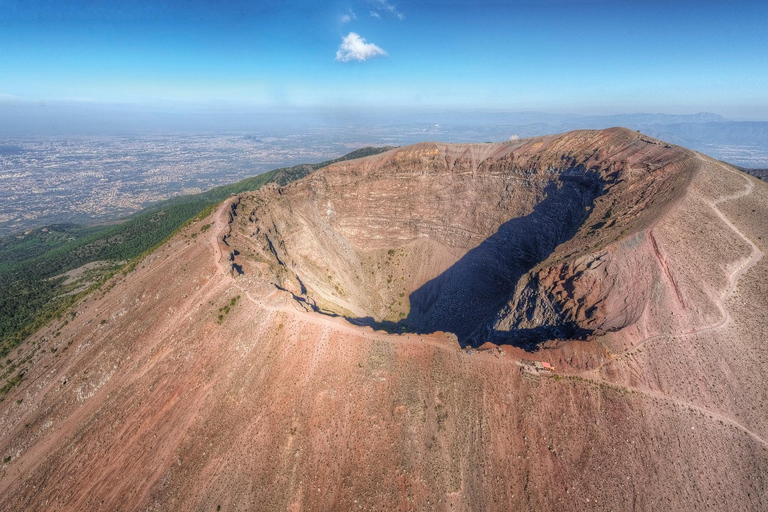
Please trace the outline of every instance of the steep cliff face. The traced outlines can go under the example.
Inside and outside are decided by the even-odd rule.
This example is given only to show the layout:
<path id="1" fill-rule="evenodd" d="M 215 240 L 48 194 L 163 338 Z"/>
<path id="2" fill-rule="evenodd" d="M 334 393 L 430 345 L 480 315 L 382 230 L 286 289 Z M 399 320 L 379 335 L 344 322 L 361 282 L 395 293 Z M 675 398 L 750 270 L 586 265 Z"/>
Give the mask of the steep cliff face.
<path id="1" fill-rule="evenodd" d="M 372 157 L 331 166 L 285 188 L 273 187 L 243 198 L 242 208 L 250 222 L 233 244 L 250 257 L 241 258 L 250 271 L 287 290 L 318 311 L 345 316 L 354 322 L 411 332 L 454 331 L 462 342 L 477 345 L 487 340 L 531 345 L 553 338 L 576 337 L 619 329 L 637 321 L 662 275 L 663 266 L 646 231 L 682 193 L 696 166 L 689 151 L 662 144 L 625 129 L 580 132 L 501 144 L 452 145 L 428 143 L 402 148 Z M 635 288 L 628 302 L 620 297 L 630 284 Z"/>
<path id="2" fill-rule="evenodd" d="M 425 144 L 329 168 L 298 183 L 229 199 L 207 218 L 188 225 L 126 273 L 122 273 L 16 348 L 3 363 L 24 367 L 25 378 L 0 401 L 0 510 L 439 510 L 768 510 L 768 359 L 765 351 L 768 299 L 768 186 L 716 161 L 621 130 L 567 134 L 507 144 L 459 146 Z M 503 345 L 462 351 L 449 333 L 412 334 L 440 326 L 479 340 L 492 337 L 528 348 Z M 553 364 L 557 372 L 535 370 L 530 359 Z M 351 321 L 313 312 L 312 308 L 349 315 Z M 353 323 L 410 331 L 396 335 Z"/>
<path id="3" fill-rule="evenodd" d="M 500 311 L 488 335 L 496 341 L 529 342 L 550 338 L 574 338 L 585 339 L 593 335 L 602 335 L 636 324 L 647 312 L 651 301 L 659 302 L 655 312 L 667 311 L 665 317 L 672 315 L 683 306 L 682 296 L 657 249 L 650 231 L 642 230 L 627 240 L 622 240 L 596 252 L 585 254 L 527 273 L 519 282 L 511 299 Z"/>
<path id="4" fill-rule="evenodd" d="M 538 339 L 575 337 L 580 339 L 617 331 L 643 322 L 645 334 L 668 332 L 706 323 L 704 312 L 713 308 L 713 300 L 696 308 L 687 308 L 684 292 L 677 282 L 681 273 L 695 274 L 697 270 L 672 263 L 660 248 L 654 233 L 654 227 L 664 220 L 667 207 L 681 197 L 697 165 L 690 161 L 672 163 L 648 174 L 643 181 L 619 184 L 598 200 L 591 217 L 572 238 L 564 242 L 555 252 L 520 279 L 510 300 L 500 311 L 486 332 L 492 339 L 522 342 Z M 708 286 L 705 279 L 698 286 Z M 695 275 L 689 275 L 689 280 L 696 280 Z M 621 230 L 616 234 L 617 224 Z"/>

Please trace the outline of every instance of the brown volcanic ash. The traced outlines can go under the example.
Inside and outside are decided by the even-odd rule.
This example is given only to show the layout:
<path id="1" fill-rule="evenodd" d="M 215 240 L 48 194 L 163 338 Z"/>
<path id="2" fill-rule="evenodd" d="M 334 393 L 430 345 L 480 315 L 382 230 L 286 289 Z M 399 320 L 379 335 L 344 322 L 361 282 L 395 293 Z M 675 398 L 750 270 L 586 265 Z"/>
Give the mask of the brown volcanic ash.
<path id="1" fill-rule="evenodd" d="M 462 145 L 422 144 L 331 166 L 289 186 L 245 194 L 221 207 L 204 237 L 195 223 L 145 260 L 137 270 L 84 301 L 68 324 L 55 323 L 26 341 L 18 361 L 38 346 L 26 378 L 0 405 L 0 450 L 11 459 L 0 471 L 3 510 L 297 510 L 550 510 L 763 510 L 768 508 L 768 406 L 764 349 L 768 264 L 762 257 L 768 235 L 768 186 L 711 159 L 620 129 L 565 134 L 502 144 Z M 520 358 L 547 360 L 558 365 L 559 377 L 525 371 Z M 462 343 L 506 342 L 502 350 L 460 350 L 453 337 L 432 330 L 454 331 Z M 370 326 L 406 331 L 401 336 L 373 330 Z"/>
<path id="2" fill-rule="evenodd" d="M 256 256 L 245 259 L 248 275 L 255 274 L 295 293 L 324 311 L 361 319 L 357 322 L 425 333 L 441 330 L 456 333 L 461 341 L 477 345 L 489 340 L 529 345 L 550 338 L 619 330 L 642 323 L 644 334 L 706 322 L 706 311 L 688 309 L 655 240 L 652 226 L 664 211 L 682 196 L 697 164 L 690 152 L 638 137 L 628 142 L 625 130 L 586 132 L 513 143 L 460 146 L 420 144 L 372 158 L 328 168 L 283 189 L 267 189 L 245 200 L 241 208 L 254 226 L 244 225 L 234 245 Z"/>

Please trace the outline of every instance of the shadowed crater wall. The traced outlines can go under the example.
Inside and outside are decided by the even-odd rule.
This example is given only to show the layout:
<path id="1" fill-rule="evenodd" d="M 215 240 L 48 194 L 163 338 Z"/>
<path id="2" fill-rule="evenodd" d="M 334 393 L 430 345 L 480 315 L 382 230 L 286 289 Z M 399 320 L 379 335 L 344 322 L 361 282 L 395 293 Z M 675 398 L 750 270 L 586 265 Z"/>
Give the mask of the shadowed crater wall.
<path id="1" fill-rule="evenodd" d="M 549 256 L 559 244 L 571 237 L 587 217 L 595 198 L 602 192 L 603 183 L 598 173 L 576 170 L 563 174 L 544 188 L 544 198 L 536 205 L 530 214 L 508 220 L 493 234 L 467 253 L 448 269 L 410 294 L 410 312 L 406 318 L 398 322 L 378 322 L 372 318 L 349 318 L 352 323 L 398 332 L 429 333 L 439 331 L 455 333 L 461 345 L 479 345 L 490 337 L 486 327 L 510 297 L 520 277 Z M 550 337 L 551 333 L 548 329 L 537 333 L 524 332 L 502 335 L 508 342 L 531 344 Z M 562 330 L 570 334 L 573 330 Z"/>
<path id="2" fill-rule="evenodd" d="M 266 188 L 242 198 L 240 209 L 248 220 L 237 224 L 229 242 L 243 254 L 236 262 L 246 276 L 258 276 L 293 294 L 301 306 L 321 313 L 343 316 L 353 323 L 398 332 L 454 332 L 462 344 L 479 345 L 486 341 L 515 344 L 530 349 L 549 339 L 568 338 L 583 339 L 593 333 L 619 330 L 637 321 L 651 296 L 657 272 L 654 254 L 643 233 L 683 191 L 693 171 L 690 153 L 624 129 L 585 131 L 506 143 L 459 145 L 424 143 L 330 166 L 287 186 Z M 638 288 L 634 298 L 618 306 L 615 297 L 626 279 L 633 279 L 631 267 L 644 274 L 651 282 Z M 609 263 L 619 254 L 630 263 L 628 273 Z"/>

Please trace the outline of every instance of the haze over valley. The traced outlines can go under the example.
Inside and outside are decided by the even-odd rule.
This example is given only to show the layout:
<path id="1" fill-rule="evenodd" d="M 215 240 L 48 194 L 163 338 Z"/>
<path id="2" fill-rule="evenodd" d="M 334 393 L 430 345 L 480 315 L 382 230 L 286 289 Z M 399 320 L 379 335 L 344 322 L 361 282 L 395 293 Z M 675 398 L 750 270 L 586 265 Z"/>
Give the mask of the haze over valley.
<path id="1" fill-rule="evenodd" d="M 121 135 L 65 134 L 30 137 L 20 136 L 0 138 L 0 235 L 8 235 L 54 223 L 82 223 L 109 222 L 124 218 L 155 202 L 178 196 L 198 193 L 219 185 L 231 183 L 275 168 L 328 160 L 365 146 L 400 146 L 427 140 L 447 142 L 485 142 L 558 133 L 577 128 L 603 128 L 625 126 L 669 142 L 698 150 L 715 158 L 746 168 L 768 168 L 768 122 L 734 122 L 713 114 L 681 115 L 645 114 L 601 116 L 560 115 L 537 113 L 429 113 L 405 115 L 398 118 L 371 115 L 356 119 L 326 118 L 323 124 L 310 129 L 281 127 L 215 134 L 196 131 L 171 134 L 139 135 L 137 126 L 125 125 L 113 118 L 106 131 L 127 132 Z M 75 124 L 61 122 L 57 131 L 77 131 Z M 165 124 L 150 124 L 155 130 L 172 128 L 173 115 Z M 190 126 L 197 130 L 210 125 L 203 117 Z M 254 119 L 246 123 L 257 128 L 259 116 L 254 112 Z M 11 132 L 20 133 L 26 131 L 17 125 Z M 296 118 L 308 115 L 297 111 Z"/>
<path id="2" fill-rule="evenodd" d="M 244 1 L 0 0 L 0 512 L 9 511 L 550 511 L 768 511 L 768 107 L 768 3 L 752 1 L 464 0 Z"/>

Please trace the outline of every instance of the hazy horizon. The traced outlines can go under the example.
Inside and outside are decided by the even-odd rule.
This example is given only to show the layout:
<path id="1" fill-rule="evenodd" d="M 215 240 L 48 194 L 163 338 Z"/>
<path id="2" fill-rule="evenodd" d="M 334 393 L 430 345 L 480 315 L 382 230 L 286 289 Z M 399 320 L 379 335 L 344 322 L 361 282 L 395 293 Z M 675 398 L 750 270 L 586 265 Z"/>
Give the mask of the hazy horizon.
<path id="1" fill-rule="evenodd" d="M 128 214 L 153 201 L 208 189 L 281 166 L 324 161 L 365 146 L 392 146 L 424 142 L 494 142 L 577 130 L 623 126 L 743 167 L 768 168 L 768 34 L 764 29 L 768 6 L 755 2 L 556 0 L 465 1 L 355 0 L 265 2 L 234 0 L 185 2 L 89 0 L 0 0 L 0 175 L 5 189 L 0 195 L 0 230 L 9 231 L 59 219 L 91 221 Z"/>
<path id="2" fill-rule="evenodd" d="M 730 117 L 714 111 L 606 111 L 458 108 L 453 109 L 394 107 L 350 107 L 346 108 L 326 107 L 261 107 L 250 105 L 148 103 L 113 103 L 74 101 L 36 101 L 0 98 L 0 137 L 68 135 L 114 135 L 196 133 L 224 133 L 254 131 L 273 131 L 277 133 L 324 127 L 391 127 L 399 125 L 446 123 L 517 125 L 544 123 L 556 124 L 565 122 L 576 123 L 571 129 L 608 127 L 601 121 L 646 116 L 656 116 L 660 119 L 678 118 L 682 123 L 694 121 L 697 116 L 712 116 L 713 121 L 746 122 L 768 122 L 759 116 L 745 117 Z M 583 126 L 578 126 L 579 119 L 584 121 Z"/>

